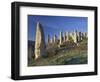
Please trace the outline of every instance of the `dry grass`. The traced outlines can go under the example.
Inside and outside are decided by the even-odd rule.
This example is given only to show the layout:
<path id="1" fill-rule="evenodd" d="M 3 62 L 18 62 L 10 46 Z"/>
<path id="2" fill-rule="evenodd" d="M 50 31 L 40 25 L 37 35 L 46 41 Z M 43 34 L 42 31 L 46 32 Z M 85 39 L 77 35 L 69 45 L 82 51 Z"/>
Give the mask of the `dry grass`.
<path id="1" fill-rule="evenodd" d="M 47 48 L 47 52 L 48 56 L 45 58 L 41 58 L 37 60 L 33 60 L 35 59 L 33 57 L 31 61 L 28 65 L 29 66 L 38 66 L 53 65 L 68 65 L 83 64 L 87 64 L 88 63 L 87 60 L 88 59 L 87 56 L 87 40 L 86 39 L 84 40 L 77 45 L 75 43 L 71 42 L 64 43 L 64 46 L 59 48 L 57 42 L 56 44 L 48 45 Z"/>

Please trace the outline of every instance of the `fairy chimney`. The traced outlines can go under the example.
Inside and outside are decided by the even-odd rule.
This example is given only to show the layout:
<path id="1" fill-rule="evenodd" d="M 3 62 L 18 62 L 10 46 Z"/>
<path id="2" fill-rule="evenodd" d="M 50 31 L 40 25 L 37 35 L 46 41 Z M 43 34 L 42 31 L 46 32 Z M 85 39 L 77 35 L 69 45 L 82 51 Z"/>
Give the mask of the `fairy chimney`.
<path id="1" fill-rule="evenodd" d="M 69 34 L 71 33 L 67 32 L 66 33 L 66 41 L 69 41 Z"/>
<path id="2" fill-rule="evenodd" d="M 65 43 L 67 38 L 66 35 L 66 31 L 64 34 L 64 41 Z"/>
<path id="3" fill-rule="evenodd" d="M 54 43 L 57 42 L 57 37 L 55 33 L 54 36 Z"/>
<path id="4" fill-rule="evenodd" d="M 63 35 L 61 30 L 60 32 L 60 44 L 62 44 L 63 40 Z"/>
<path id="5" fill-rule="evenodd" d="M 78 42 L 77 31 L 78 30 L 74 31 L 73 39 L 76 44 Z"/>
<path id="6" fill-rule="evenodd" d="M 37 59 L 41 57 L 46 56 L 46 52 L 45 49 L 46 51 L 45 38 L 42 26 L 41 25 L 38 21 L 37 23 L 36 29 L 36 33 L 35 46 L 35 59 Z"/>
<path id="7" fill-rule="evenodd" d="M 50 35 L 48 33 L 47 42 L 49 45 L 50 43 Z"/>

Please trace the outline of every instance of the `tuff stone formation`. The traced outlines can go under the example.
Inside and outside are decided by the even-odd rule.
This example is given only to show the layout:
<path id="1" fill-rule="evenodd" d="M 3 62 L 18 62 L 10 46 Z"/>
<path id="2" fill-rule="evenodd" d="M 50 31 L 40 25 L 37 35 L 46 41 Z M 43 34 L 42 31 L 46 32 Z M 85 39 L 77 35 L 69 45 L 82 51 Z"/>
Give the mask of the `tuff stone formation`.
<path id="1" fill-rule="evenodd" d="M 50 44 L 59 43 L 58 46 L 59 47 L 63 46 L 63 43 L 68 41 L 72 41 L 77 44 L 77 43 L 81 42 L 84 38 L 87 38 L 87 33 L 78 32 L 76 29 L 74 32 L 64 32 L 64 34 L 61 30 L 60 33 L 60 35 L 58 39 L 57 36 L 54 32 L 54 36 L 50 38 L 50 36 L 48 33 L 47 38 L 47 44 L 49 45 Z M 46 50 L 46 46 L 44 32 L 41 24 L 38 22 L 36 28 L 36 32 L 35 47 L 35 59 L 38 59 L 39 58 L 47 55 Z"/>
<path id="2" fill-rule="evenodd" d="M 51 42 L 54 43 L 54 38 L 52 37 L 51 41 L 52 40 Z"/>
<path id="3" fill-rule="evenodd" d="M 54 36 L 54 43 L 57 42 L 57 37 L 55 33 Z"/>
<path id="4" fill-rule="evenodd" d="M 48 33 L 47 42 L 49 45 L 50 43 L 50 35 Z"/>
<path id="5" fill-rule="evenodd" d="M 66 41 L 69 41 L 69 32 L 66 32 Z"/>
<path id="6" fill-rule="evenodd" d="M 64 34 L 64 42 L 66 42 L 66 37 L 67 39 L 66 35 L 66 31 Z"/>
<path id="7" fill-rule="evenodd" d="M 45 41 L 44 32 L 42 27 L 40 23 L 38 21 L 36 29 L 36 35 L 35 48 L 35 59 L 37 59 L 41 57 L 42 56 L 46 56 L 46 48 Z"/>
<path id="8" fill-rule="evenodd" d="M 75 43 L 77 43 L 81 41 L 85 38 L 87 38 L 87 33 L 78 32 L 76 29 L 74 32 L 64 32 L 64 34 L 61 30 L 60 33 L 59 39 L 58 40 L 56 34 L 54 34 L 53 38 L 49 39 L 51 38 L 48 36 L 47 43 L 51 43 L 50 42 L 52 43 L 59 42 L 59 45 L 62 45 L 63 43 L 71 40 Z M 63 37 L 63 35 L 64 35 L 64 36 Z"/>
<path id="9" fill-rule="evenodd" d="M 63 40 L 63 35 L 61 30 L 60 32 L 60 44 L 62 44 Z"/>
<path id="10" fill-rule="evenodd" d="M 78 41 L 77 31 L 74 31 L 73 38 L 74 42 L 77 43 Z"/>

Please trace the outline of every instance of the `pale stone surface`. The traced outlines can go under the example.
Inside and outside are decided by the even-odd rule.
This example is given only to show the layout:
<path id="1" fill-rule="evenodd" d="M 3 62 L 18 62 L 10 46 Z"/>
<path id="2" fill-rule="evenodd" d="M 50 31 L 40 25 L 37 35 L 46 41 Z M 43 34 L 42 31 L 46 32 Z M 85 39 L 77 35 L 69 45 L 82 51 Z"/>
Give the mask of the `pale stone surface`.
<path id="1" fill-rule="evenodd" d="M 50 44 L 52 43 L 59 42 L 59 46 L 63 45 L 64 42 L 70 41 L 71 38 L 73 42 L 74 40 L 74 43 L 79 44 L 77 43 L 83 40 L 83 39 L 87 37 L 87 33 L 78 32 L 76 29 L 74 32 L 65 32 L 63 37 L 63 33 L 61 30 L 60 33 L 59 40 L 56 35 L 55 33 L 54 35 L 51 39 L 49 33 L 47 39 L 47 44 L 51 43 Z M 46 49 L 45 38 L 43 29 L 40 23 L 38 21 L 36 29 L 36 34 L 35 47 L 35 59 L 39 59 L 38 58 L 48 55 L 46 53 Z"/>
<path id="2" fill-rule="evenodd" d="M 82 32 L 81 34 L 81 40 L 85 39 L 84 38 L 84 34 Z"/>
<path id="3" fill-rule="evenodd" d="M 85 38 L 87 37 L 87 33 L 78 32 L 76 29 L 74 32 L 64 32 L 64 37 L 63 35 L 63 32 L 61 31 L 60 30 L 60 35 L 58 40 L 56 34 L 54 34 L 53 38 L 49 39 L 53 41 L 51 41 L 52 43 L 59 42 L 60 45 L 62 45 L 64 41 L 65 42 L 70 41 L 71 38 L 75 43 L 77 43 L 81 41 Z"/>
<path id="4" fill-rule="evenodd" d="M 78 30 L 74 31 L 73 38 L 73 39 L 76 44 L 78 42 L 77 31 Z"/>
<path id="5" fill-rule="evenodd" d="M 74 33 L 72 32 L 70 32 L 69 36 L 73 38 L 74 38 Z"/>
<path id="6" fill-rule="evenodd" d="M 85 32 L 83 34 L 85 39 L 86 37 L 87 39 L 87 33 Z"/>
<path id="7" fill-rule="evenodd" d="M 55 33 L 54 36 L 54 43 L 57 42 L 57 37 Z"/>
<path id="8" fill-rule="evenodd" d="M 53 43 L 53 38 L 52 39 L 51 37 L 50 42 Z"/>
<path id="9" fill-rule="evenodd" d="M 60 39 L 59 37 L 60 41 L 60 44 L 62 44 L 63 40 L 63 35 L 61 30 L 60 33 Z"/>
<path id="10" fill-rule="evenodd" d="M 43 29 L 40 23 L 38 21 L 36 29 L 36 34 L 35 47 L 35 59 L 37 59 L 41 57 L 42 56 L 46 56 L 46 51 L 45 38 L 44 34 Z"/>
<path id="11" fill-rule="evenodd" d="M 70 41 L 69 40 L 70 33 L 68 32 L 66 32 L 66 41 Z"/>

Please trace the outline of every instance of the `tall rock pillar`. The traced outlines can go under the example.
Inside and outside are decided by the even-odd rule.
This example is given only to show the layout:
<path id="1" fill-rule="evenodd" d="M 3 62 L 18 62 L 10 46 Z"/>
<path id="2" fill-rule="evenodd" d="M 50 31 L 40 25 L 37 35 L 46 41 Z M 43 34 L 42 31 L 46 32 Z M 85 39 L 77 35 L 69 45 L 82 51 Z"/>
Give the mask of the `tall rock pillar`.
<path id="1" fill-rule="evenodd" d="M 57 37 L 55 33 L 54 35 L 54 43 L 58 42 L 57 41 Z"/>
<path id="2" fill-rule="evenodd" d="M 50 44 L 50 35 L 48 34 L 47 40 L 47 44 Z"/>
<path id="3" fill-rule="evenodd" d="M 61 30 L 60 32 L 60 44 L 62 44 L 63 40 L 63 35 Z"/>
<path id="4" fill-rule="evenodd" d="M 69 34 L 71 33 L 67 32 L 66 33 L 66 41 L 69 41 Z"/>
<path id="5" fill-rule="evenodd" d="M 78 30 L 74 31 L 74 34 L 73 39 L 76 44 L 78 42 L 77 31 Z"/>
<path id="6" fill-rule="evenodd" d="M 46 56 L 46 51 L 45 38 L 42 26 L 41 25 L 38 21 L 37 24 L 36 29 L 36 33 L 35 46 L 35 59 L 37 59 L 43 56 Z"/>

